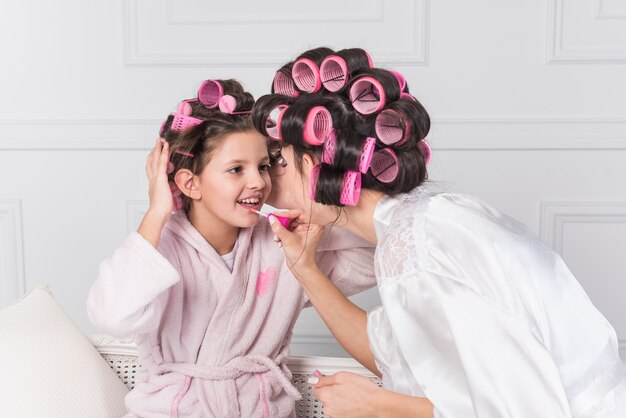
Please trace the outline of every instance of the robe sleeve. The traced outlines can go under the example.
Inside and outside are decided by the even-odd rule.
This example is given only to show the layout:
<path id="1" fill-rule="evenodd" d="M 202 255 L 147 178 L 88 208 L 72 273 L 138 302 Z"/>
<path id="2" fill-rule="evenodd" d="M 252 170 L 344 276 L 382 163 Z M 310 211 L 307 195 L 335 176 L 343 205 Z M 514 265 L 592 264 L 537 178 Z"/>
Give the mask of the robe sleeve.
<path id="1" fill-rule="evenodd" d="M 128 237 L 120 248 L 115 251 L 112 257 L 102 262 L 99 269 L 99 276 L 91 287 L 87 300 L 87 313 L 92 323 L 102 331 L 117 337 L 121 337 L 150 332 L 157 328 L 167 300 L 167 290 L 181 279 L 179 274 L 172 264 L 164 256 L 139 234 L 135 232 Z"/>
<path id="2" fill-rule="evenodd" d="M 475 417 L 488 418 L 505 417 L 516 418 L 539 417 L 571 417 L 569 405 L 557 367 L 548 351 L 523 318 L 511 314 L 479 294 L 466 284 L 450 278 L 422 272 L 414 276 L 385 282 L 379 287 L 386 313 L 399 349 L 416 381 L 420 383 L 425 394 L 435 406 L 435 418 Z"/>
<path id="3" fill-rule="evenodd" d="M 376 282 L 374 263 L 375 246 L 347 231 L 336 227 L 330 228 L 320 245 L 318 256 L 318 264 L 320 268 L 347 297 L 364 291 L 375 286 Z"/>

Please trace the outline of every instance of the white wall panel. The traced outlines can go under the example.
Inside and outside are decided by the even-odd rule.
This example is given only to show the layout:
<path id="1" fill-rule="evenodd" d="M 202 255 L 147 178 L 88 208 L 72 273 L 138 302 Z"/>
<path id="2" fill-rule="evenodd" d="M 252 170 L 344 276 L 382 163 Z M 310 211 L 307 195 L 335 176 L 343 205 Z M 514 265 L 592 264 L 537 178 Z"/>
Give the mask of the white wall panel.
<path id="1" fill-rule="evenodd" d="M 24 292 L 25 286 L 22 228 L 21 209 L 19 200 L 2 199 L 0 195 L 0 309 L 11 303 Z"/>

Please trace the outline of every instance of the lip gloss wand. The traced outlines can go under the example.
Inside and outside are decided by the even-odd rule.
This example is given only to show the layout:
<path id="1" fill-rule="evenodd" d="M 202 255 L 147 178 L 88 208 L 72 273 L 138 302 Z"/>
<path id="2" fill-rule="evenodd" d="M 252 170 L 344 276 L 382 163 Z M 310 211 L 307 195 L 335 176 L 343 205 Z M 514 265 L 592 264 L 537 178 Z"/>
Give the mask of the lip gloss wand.
<path id="1" fill-rule="evenodd" d="M 292 220 L 288 218 L 282 217 L 273 213 L 265 214 L 260 211 L 252 209 L 250 209 L 254 212 L 267 218 L 269 218 L 269 216 L 273 216 L 280 222 L 283 227 L 288 228 Z"/>

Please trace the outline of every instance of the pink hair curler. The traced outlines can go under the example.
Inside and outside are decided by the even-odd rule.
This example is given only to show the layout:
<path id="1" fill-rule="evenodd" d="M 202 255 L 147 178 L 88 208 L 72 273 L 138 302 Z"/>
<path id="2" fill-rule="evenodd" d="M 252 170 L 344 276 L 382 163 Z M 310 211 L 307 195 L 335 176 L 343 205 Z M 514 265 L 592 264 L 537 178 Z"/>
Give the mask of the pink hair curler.
<path id="1" fill-rule="evenodd" d="M 324 59 L 320 67 L 320 76 L 323 85 L 329 92 L 336 92 L 346 85 L 348 77 L 348 71 L 346 62 L 342 57 L 335 55 L 330 55 Z"/>
<path id="2" fill-rule="evenodd" d="M 426 166 L 428 166 L 431 160 L 432 155 L 432 151 L 430 146 L 426 140 L 419 140 L 417 144 L 418 149 L 422 154 L 423 155 Z"/>
<path id="3" fill-rule="evenodd" d="M 311 200 L 315 200 L 317 182 L 319 177 L 321 166 L 319 163 L 312 168 L 310 177 L 309 186 L 309 195 Z"/>
<path id="4" fill-rule="evenodd" d="M 213 80 L 205 80 L 201 85 L 198 91 L 198 99 L 205 107 L 209 108 L 213 108 L 217 107 L 220 99 L 223 95 L 223 88 L 220 82 Z"/>
<path id="5" fill-rule="evenodd" d="M 376 135 L 381 142 L 387 145 L 394 145 L 399 146 L 406 142 L 409 137 L 409 130 L 408 121 L 405 115 L 393 109 L 385 109 L 378 114 L 375 120 L 375 129 Z"/>
<path id="6" fill-rule="evenodd" d="M 322 156 L 322 162 L 326 164 L 332 165 L 334 161 L 334 158 L 336 146 L 336 138 L 334 128 L 329 133 L 324 145 Z"/>
<path id="7" fill-rule="evenodd" d="M 308 93 L 316 93 L 321 87 L 320 71 L 316 63 L 309 59 L 305 58 L 299 58 L 294 64 L 292 68 L 292 73 L 294 82 L 299 89 Z"/>
<path id="8" fill-rule="evenodd" d="M 283 95 L 291 97 L 296 97 L 300 94 L 295 88 L 293 79 L 287 75 L 279 71 L 275 75 L 273 82 L 274 92 L 277 94 Z"/>
<path id="9" fill-rule="evenodd" d="M 379 181 L 386 184 L 391 183 L 396 179 L 399 171 L 398 164 L 398 160 L 397 156 L 393 150 L 389 148 L 385 148 L 375 152 L 372 159 L 370 170 L 373 176 Z"/>
<path id="10" fill-rule="evenodd" d="M 265 129 L 267 136 L 271 139 L 278 141 L 282 139 L 280 131 L 280 126 L 284 113 L 288 107 L 287 105 L 278 105 L 270 112 L 265 122 Z"/>
<path id="11" fill-rule="evenodd" d="M 180 113 L 186 116 L 191 116 L 193 112 L 193 109 L 191 105 L 192 102 L 196 102 L 198 100 L 184 100 L 177 104 L 177 113 Z"/>
<path id="12" fill-rule="evenodd" d="M 409 100 L 415 102 L 417 102 L 417 100 L 415 97 L 408 93 L 404 92 L 403 91 L 400 95 L 400 99 Z"/>
<path id="13" fill-rule="evenodd" d="M 403 74 L 397 71 L 393 70 L 387 70 L 390 72 L 395 76 L 398 82 L 400 89 L 401 93 L 402 92 L 405 90 L 406 86 L 406 79 Z"/>
<path id="14" fill-rule="evenodd" d="M 344 176 L 342 191 L 340 197 L 340 203 L 347 206 L 355 206 L 358 202 L 360 196 L 361 184 L 361 173 L 356 171 L 351 170 L 347 170 Z"/>
<path id="15" fill-rule="evenodd" d="M 357 79 L 352 85 L 350 89 L 349 96 L 353 106 L 356 111 L 365 115 L 377 112 L 385 106 L 386 99 L 384 89 L 381 83 L 375 78 L 368 76 L 364 76 Z"/>
<path id="16" fill-rule="evenodd" d="M 190 128 L 197 125 L 202 124 L 203 120 L 181 114 L 182 113 L 176 113 L 171 124 L 171 130 L 177 132 L 181 132 Z"/>
<path id="17" fill-rule="evenodd" d="M 318 145 L 322 145 L 327 138 L 332 127 L 332 116 L 329 110 L 322 106 L 315 106 L 309 111 L 305 122 L 303 135 L 304 141 L 314 146 Z"/>
<path id="18" fill-rule="evenodd" d="M 372 159 L 373 155 L 375 149 L 376 139 L 371 137 L 367 137 L 364 141 L 361 155 L 359 165 L 359 171 L 364 174 L 368 171 L 371 164 Z"/>
<path id="19" fill-rule="evenodd" d="M 246 114 L 251 113 L 251 110 L 243 111 L 234 111 L 237 106 L 237 102 L 234 96 L 228 95 L 223 95 L 219 100 L 219 108 L 222 112 L 233 115 Z"/>

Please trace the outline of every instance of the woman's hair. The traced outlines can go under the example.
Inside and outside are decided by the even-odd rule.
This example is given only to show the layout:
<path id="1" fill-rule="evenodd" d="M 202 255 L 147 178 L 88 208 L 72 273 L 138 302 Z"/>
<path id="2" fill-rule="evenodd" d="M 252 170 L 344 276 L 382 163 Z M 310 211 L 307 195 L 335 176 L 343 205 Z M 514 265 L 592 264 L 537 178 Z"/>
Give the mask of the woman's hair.
<path id="1" fill-rule="evenodd" d="M 241 84 L 235 80 L 209 80 L 219 83 L 223 90 L 218 100 L 226 96 L 231 96 L 235 107 L 226 109 L 221 101 L 219 106 L 207 107 L 196 98 L 184 100 L 179 105 L 177 111 L 169 116 L 162 126 L 160 134 L 170 145 L 170 165 L 168 171 L 168 178 L 176 202 L 176 197 L 180 196 L 179 207 L 174 210 L 181 209 L 188 213 L 191 207 L 191 199 L 180 192 L 175 185 L 174 178 L 177 171 L 181 169 L 189 169 L 194 175 L 199 175 L 210 160 L 212 154 L 224 138 L 233 133 L 244 132 L 253 129 L 250 113 L 255 100 L 252 95 L 244 90 Z"/>
<path id="2" fill-rule="evenodd" d="M 322 87 L 311 94 L 297 87 L 298 95 L 289 97 L 281 94 L 272 94 L 261 97 L 254 106 L 252 116 L 254 127 L 268 137 L 268 127 L 276 123 L 280 134 L 277 142 L 292 147 L 297 168 L 302 173 L 302 159 L 305 154 L 310 155 L 318 165 L 313 170 L 310 188 L 311 198 L 322 204 L 339 206 L 356 205 L 360 188 L 380 191 L 390 196 L 407 192 L 422 184 L 427 178 L 426 164 L 429 157 L 429 148 L 422 142 L 430 130 L 429 115 L 421 104 L 410 93 L 405 79 L 400 73 L 371 67 L 371 58 L 363 49 L 348 49 L 335 53 L 328 49 L 316 48 L 314 59 L 307 61 L 309 77 L 321 77 Z M 336 80 L 344 77 L 346 81 L 337 91 L 328 91 L 326 84 L 337 90 L 337 84 L 324 83 L 324 72 L 313 65 L 327 66 L 326 77 L 331 73 Z M 277 121 L 269 116 L 279 105 L 284 107 Z M 311 132 L 325 136 L 318 142 L 310 140 Z M 311 56 L 308 50 L 293 62 L 297 63 L 301 56 Z M 320 107 L 328 110 L 320 113 Z M 324 50 L 325 56 L 319 54 Z"/>

